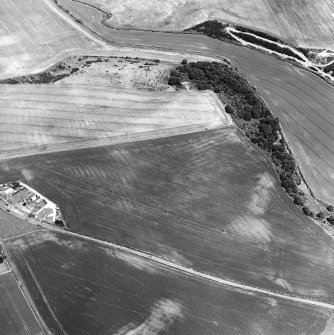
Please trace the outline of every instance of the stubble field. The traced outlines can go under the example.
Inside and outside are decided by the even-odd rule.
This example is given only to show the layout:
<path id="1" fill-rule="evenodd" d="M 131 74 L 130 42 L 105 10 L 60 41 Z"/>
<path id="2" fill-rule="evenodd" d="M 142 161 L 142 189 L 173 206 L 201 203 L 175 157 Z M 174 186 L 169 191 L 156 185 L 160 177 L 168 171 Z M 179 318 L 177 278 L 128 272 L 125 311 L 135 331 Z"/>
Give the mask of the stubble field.
<path id="1" fill-rule="evenodd" d="M 61 83 L 57 85 L 1 85 L 0 98 L 0 139 L 1 147 L 0 152 L 1 158 L 7 158 L 11 156 L 95 146 L 131 141 L 148 138 L 155 138 L 226 126 L 232 123 L 230 118 L 224 111 L 222 105 L 216 96 L 209 92 L 154 92 L 146 92 L 128 89 L 118 89 L 107 85 L 101 86 L 90 83 L 85 84 L 69 84 Z"/>
<path id="2" fill-rule="evenodd" d="M 92 236 L 153 253 L 199 270 L 264 288 L 306 296 L 328 301 L 334 301 L 332 286 L 334 277 L 333 260 L 334 248 L 332 240 L 300 211 L 286 195 L 268 161 L 249 141 L 234 128 L 226 128 L 199 133 L 120 145 L 19 158 L 2 162 L 0 171 L 1 181 L 22 179 L 58 204 L 70 229 Z"/>
<path id="3" fill-rule="evenodd" d="M 264 31 L 301 46 L 334 48 L 332 37 L 334 33 L 333 23 L 334 3 L 330 0 L 314 1 L 310 0 L 282 2 L 281 0 L 259 0 L 255 1 L 243 0 L 239 1 L 223 0 L 212 0 L 204 1 L 200 0 L 188 1 L 181 0 L 173 1 L 154 0 L 149 2 L 142 0 L 81 0 L 81 2 L 97 6 L 112 15 L 106 22 L 110 26 L 123 29 L 140 29 L 170 31 L 183 30 L 209 19 L 216 19 L 250 27 Z M 77 0 L 60 0 L 60 2 L 73 2 L 77 4 Z"/>
<path id="4" fill-rule="evenodd" d="M 325 309 L 247 293 L 195 279 L 150 262 L 111 248 L 102 247 L 97 244 L 57 233 L 33 233 L 10 241 L 8 245 L 21 272 L 31 291 L 33 298 L 40 308 L 41 314 L 54 334 L 114 334 L 121 335 L 152 334 L 241 335 L 257 334 L 278 335 L 286 334 L 295 335 L 328 335 L 333 328 L 331 312 Z M 52 307 L 53 317 L 45 302 L 46 300 Z"/>
<path id="5" fill-rule="evenodd" d="M 313 74 L 274 58 L 251 50 L 202 36 L 153 32 L 112 30 L 101 23 L 104 14 L 95 9 L 70 0 L 58 0 L 67 6 L 71 6 L 71 12 L 100 35 L 111 41 L 124 44 L 148 46 L 191 53 L 199 53 L 203 55 L 229 58 L 241 71 L 252 84 L 256 86 L 261 94 L 265 99 L 276 116 L 282 119 L 284 133 L 311 189 L 317 198 L 329 203 L 334 203 L 334 153 L 331 147 L 333 142 L 334 124 L 332 109 L 334 102 L 334 88 Z M 293 127 L 287 126 L 287 120 L 293 122 Z"/>

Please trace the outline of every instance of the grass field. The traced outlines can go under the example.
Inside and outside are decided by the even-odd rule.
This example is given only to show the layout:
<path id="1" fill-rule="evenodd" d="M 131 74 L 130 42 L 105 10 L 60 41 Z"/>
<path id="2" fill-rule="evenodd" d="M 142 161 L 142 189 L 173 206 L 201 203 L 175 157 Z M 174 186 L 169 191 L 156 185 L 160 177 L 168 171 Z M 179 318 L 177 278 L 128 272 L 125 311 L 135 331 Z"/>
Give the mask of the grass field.
<path id="1" fill-rule="evenodd" d="M 330 238 L 301 212 L 286 195 L 266 158 L 237 131 L 231 127 L 199 133 L 127 144 L 13 159 L 1 163 L 0 181 L 23 179 L 30 185 L 59 205 L 70 229 L 123 245 L 145 250 L 188 266 L 252 285 L 330 301 L 334 301 L 332 283 L 334 278 L 333 257 L 333 244 Z"/>
<path id="2" fill-rule="evenodd" d="M 31 154 L 35 152 L 45 152 L 55 150 L 65 150 L 76 148 L 102 145 L 136 140 L 140 139 L 161 137 L 214 128 L 231 124 L 231 119 L 224 111 L 222 105 L 215 95 L 208 92 L 199 93 L 195 92 L 142 92 L 134 90 L 118 89 L 108 86 L 95 86 L 89 83 L 85 85 L 76 84 L 74 85 L 61 83 L 57 85 L 2 85 L 0 93 L 0 140 L 1 146 L 0 153 L 2 158 L 7 158 L 12 155 Z"/>
<path id="3" fill-rule="evenodd" d="M 35 226 L 30 223 L 24 221 L 1 209 L 0 210 L 0 229 L 1 233 L 0 237 L 3 239 L 11 238 L 11 237 L 23 234 L 37 230 L 41 230 L 42 228 Z"/>
<path id="4" fill-rule="evenodd" d="M 12 273 L 8 273 L 0 275 L 0 318 L 1 328 L 0 333 L 6 335 L 43 335 L 42 329 L 26 301 L 23 295 L 19 289 Z"/>
<path id="5" fill-rule="evenodd" d="M 264 334 L 277 335 L 288 334 L 292 335 L 305 334 L 313 335 L 328 334 L 333 328 L 332 318 L 328 310 L 252 294 L 246 294 L 230 288 L 216 285 L 189 277 L 119 251 L 102 247 L 90 242 L 49 232 L 31 234 L 21 238 L 11 240 L 8 245 L 21 272 L 46 322 L 55 334 L 110 334 L 125 335 L 148 334 L 152 335 L 163 334 L 180 334 L 213 335 L 224 334 L 235 335 Z M 47 299 L 59 323 L 63 328 L 62 332 L 43 300 Z M 44 295 L 43 299 L 36 283 L 37 281 Z"/>
<path id="6" fill-rule="evenodd" d="M 173 1 L 154 0 L 148 3 L 142 0 L 80 0 L 83 2 L 97 6 L 113 15 L 106 23 L 114 27 L 125 28 L 165 30 L 182 30 L 209 19 L 217 19 L 242 25 L 268 32 L 289 41 L 303 46 L 320 47 L 334 47 L 333 41 L 334 27 L 333 23 L 334 3 L 330 0 L 314 1 L 308 0 L 283 2 L 279 0 L 259 0 L 255 1 L 243 0 L 239 1 L 223 0 L 209 0 L 204 2 L 200 0 L 188 2 L 183 0 Z M 68 2 L 73 0 L 60 0 Z"/>
<path id="7" fill-rule="evenodd" d="M 332 109 L 334 102 L 334 88 L 314 75 L 310 73 L 269 56 L 244 48 L 201 36 L 166 33 L 111 30 L 102 24 L 103 14 L 97 10 L 69 0 L 58 0 L 70 7 L 73 13 L 100 35 L 111 41 L 133 45 L 137 44 L 192 53 L 200 53 L 204 55 L 229 58 L 258 89 L 268 103 L 275 115 L 282 119 L 283 130 L 287 138 L 307 181 L 317 198 L 330 203 L 334 203 L 334 153 L 331 147 L 333 142 L 334 124 Z M 286 127 L 288 117 L 293 123 L 293 127 Z"/>
<path id="8" fill-rule="evenodd" d="M 11 0 L 11 1 L 1 1 L 0 22 L 0 71 L 1 75 L 16 75 L 24 72 L 28 69 L 37 66 L 41 66 L 46 61 L 62 51 L 72 49 L 81 49 L 100 46 L 102 45 L 91 38 L 81 29 L 80 33 L 73 23 L 66 23 L 57 13 L 58 9 L 50 0 Z"/>

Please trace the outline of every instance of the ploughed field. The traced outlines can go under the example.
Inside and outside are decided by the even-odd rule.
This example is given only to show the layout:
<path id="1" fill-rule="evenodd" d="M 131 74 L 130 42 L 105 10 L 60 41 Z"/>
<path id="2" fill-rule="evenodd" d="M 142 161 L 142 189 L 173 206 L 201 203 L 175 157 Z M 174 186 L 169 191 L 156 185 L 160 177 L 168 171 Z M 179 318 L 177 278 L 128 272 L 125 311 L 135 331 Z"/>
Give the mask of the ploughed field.
<path id="1" fill-rule="evenodd" d="M 0 333 L 6 335 L 24 335 L 28 334 L 35 335 L 43 335 L 42 329 L 19 288 L 12 273 L 6 273 L 4 274 L 0 274 L 0 292 L 1 296 L 0 303 L 0 318 L 1 326 Z"/>
<path id="2" fill-rule="evenodd" d="M 254 1 L 244 0 L 239 1 L 223 0 L 196 0 L 192 1 L 152 0 L 148 3 L 144 0 L 80 0 L 85 3 L 100 7 L 105 11 L 112 14 L 106 22 L 109 26 L 120 28 L 167 30 L 183 30 L 209 19 L 216 19 L 250 27 L 264 31 L 297 44 L 310 47 L 334 47 L 332 36 L 334 32 L 333 23 L 334 3 L 330 0 L 313 1 L 309 0 L 298 1 L 266 0 L 258 0 Z M 75 0 L 58 0 L 62 3 L 67 2 L 66 6 L 70 7 Z"/>
<path id="3" fill-rule="evenodd" d="M 212 335 L 216 334 L 245 335 L 257 333 L 275 335 L 289 334 L 293 335 L 304 334 L 312 335 L 329 334 L 333 327 L 331 311 L 322 308 L 300 304 L 285 300 L 264 296 L 260 294 L 248 293 L 196 279 L 168 269 L 153 262 L 141 259 L 129 254 L 75 237 L 53 232 L 31 234 L 12 239 L 7 244 L 18 267 L 46 323 L 54 334 L 115 334 L 119 335 L 142 334 L 181 334 Z M 53 314 L 45 303 L 46 298 Z"/>
<path id="4" fill-rule="evenodd" d="M 313 74 L 267 55 L 249 49 L 201 36 L 193 35 L 138 31 L 128 31 L 114 30 L 107 27 L 100 22 L 106 16 L 97 9 L 69 0 L 59 0 L 60 3 L 99 35 L 108 40 L 122 44 L 141 45 L 205 54 L 220 57 L 228 57 L 257 88 L 265 99 L 276 116 L 281 119 L 285 135 L 309 185 L 319 199 L 329 203 L 334 203 L 334 152 L 331 147 L 334 139 L 334 115 L 332 111 L 334 103 L 334 88 L 318 77 Z M 331 13 L 327 10 L 325 15 Z M 293 127 L 288 126 L 293 122 Z M 319 30 L 314 30 L 317 34 Z"/>
<path id="5" fill-rule="evenodd" d="M 81 33 L 74 27 L 78 24 L 69 23 L 62 19 L 58 12 L 60 11 L 50 0 L 12 0 L 1 2 L 0 20 L 1 24 L 0 29 L 0 72 L 1 76 L 5 76 L 16 75 L 24 72 L 28 69 L 37 65 L 42 67 L 44 62 L 53 57 L 58 53 L 64 50 L 82 49 L 100 46 L 100 43 L 94 41 L 88 34 Z"/>
<path id="6" fill-rule="evenodd" d="M 267 159 L 234 127 L 204 132 L 126 144 L 26 157 L 3 161 L 0 166 L 1 181 L 21 179 L 59 205 L 70 229 L 105 240 L 146 251 L 202 271 L 255 286 L 333 302 L 334 294 L 332 287 L 334 276 L 334 246 L 332 240 L 300 211 L 287 196 Z"/>
<path id="7" fill-rule="evenodd" d="M 12 156 L 59 150 L 64 150 L 151 138 L 161 137 L 209 129 L 231 124 L 231 118 L 223 111 L 223 107 L 216 95 L 209 92 L 144 92 L 128 89 L 119 89 L 109 86 L 70 84 L 63 84 L 57 85 L 1 85 L 0 96 L 0 157 L 5 158 Z"/>

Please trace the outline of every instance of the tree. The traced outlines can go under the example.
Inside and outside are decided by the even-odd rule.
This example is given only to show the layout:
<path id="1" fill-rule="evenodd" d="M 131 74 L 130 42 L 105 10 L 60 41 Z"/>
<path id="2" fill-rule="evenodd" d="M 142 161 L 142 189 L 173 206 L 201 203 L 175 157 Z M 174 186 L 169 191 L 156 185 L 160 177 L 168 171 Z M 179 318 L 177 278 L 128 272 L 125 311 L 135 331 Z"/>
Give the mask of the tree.
<path id="1" fill-rule="evenodd" d="M 270 137 L 270 136 L 272 133 L 272 127 L 268 124 L 260 124 L 259 129 L 263 134 L 264 137 L 266 138 Z"/>
<path id="2" fill-rule="evenodd" d="M 243 119 L 246 121 L 250 121 L 251 119 L 251 113 L 249 112 L 245 112 L 243 116 Z"/>
<path id="3" fill-rule="evenodd" d="M 259 119 L 261 116 L 262 111 L 262 107 L 261 104 L 256 104 L 252 109 L 251 113 L 253 118 L 255 119 Z"/>
<path id="4" fill-rule="evenodd" d="M 181 63 L 182 65 L 186 65 L 188 62 L 188 60 L 187 59 L 183 59 Z"/>
<path id="5" fill-rule="evenodd" d="M 225 109 L 226 113 L 231 114 L 235 114 L 235 110 L 234 109 L 231 105 L 226 105 Z"/>
<path id="6" fill-rule="evenodd" d="M 325 216 L 323 212 L 320 212 L 316 215 L 317 219 L 322 220 L 323 220 Z"/>
<path id="7" fill-rule="evenodd" d="M 334 206 L 333 205 L 329 205 L 328 207 L 327 205 L 327 209 L 329 212 L 333 212 L 334 210 Z"/>

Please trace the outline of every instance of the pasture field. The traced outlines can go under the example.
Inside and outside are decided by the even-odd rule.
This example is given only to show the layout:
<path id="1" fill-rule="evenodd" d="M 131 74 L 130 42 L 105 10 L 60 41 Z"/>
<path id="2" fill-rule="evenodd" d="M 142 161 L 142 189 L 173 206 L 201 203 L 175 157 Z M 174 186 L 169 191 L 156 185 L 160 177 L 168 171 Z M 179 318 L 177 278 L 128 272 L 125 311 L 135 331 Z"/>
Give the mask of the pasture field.
<path id="1" fill-rule="evenodd" d="M 241 291 L 199 280 L 168 269 L 149 261 L 113 249 L 100 246 L 95 243 L 53 232 L 30 234 L 7 242 L 7 244 L 49 328 L 56 334 L 115 334 L 119 335 L 142 334 L 180 334 L 213 335 L 217 334 L 242 335 L 258 333 L 272 335 L 292 334 L 326 335 L 333 329 L 333 322 L 330 311 L 324 309 L 253 294 L 247 294 Z M 45 302 L 45 298 L 54 313 L 53 317 Z"/>
<path id="2" fill-rule="evenodd" d="M 216 95 L 209 92 L 146 92 L 135 90 L 118 89 L 107 85 L 101 86 L 88 83 L 86 85 L 61 83 L 57 85 L 2 85 L 0 93 L 0 140 L 1 146 L 0 153 L 2 158 L 7 158 L 11 156 L 58 150 L 65 150 L 82 147 L 96 146 L 142 139 L 161 137 L 220 127 L 232 124 L 232 120 L 225 112 L 222 105 Z"/>
<path id="3" fill-rule="evenodd" d="M 170 75 L 170 70 L 178 63 L 162 62 L 158 63 L 146 60 L 111 58 L 104 58 L 103 62 L 92 63 L 89 67 L 84 66 L 74 75 L 72 75 L 61 80 L 61 82 L 71 84 L 80 84 L 109 85 L 121 88 L 131 88 L 140 90 L 155 91 L 162 91 L 171 90 L 171 88 L 168 84 L 168 80 Z M 71 57 L 67 63 L 76 66 L 75 62 L 72 62 L 73 57 Z M 83 63 L 95 57 L 88 57 Z"/>
<path id="4" fill-rule="evenodd" d="M 19 289 L 12 273 L 0 274 L 0 320 L 1 326 L 0 333 L 6 335 L 42 335 L 44 333 L 35 316 L 26 301 L 22 293 Z"/>
<path id="5" fill-rule="evenodd" d="M 281 0 L 259 0 L 255 1 L 243 0 L 239 1 L 223 0 L 208 0 L 204 2 L 200 0 L 191 1 L 155 0 L 148 3 L 144 0 L 81 0 L 81 2 L 96 6 L 113 15 L 105 22 L 110 26 L 123 29 L 138 29 L 170 31 L 175 30 L 183 30 L 209 19 L 216 19 L 257 29 L 264 31 L 301 46 L 312 47 L 334 47 L 333 38 L 334 30 L 333 21 L 334 5 L 331 0 L 314 1 L 310 0 L 282 2 Z M 59 0 L 60 3 L 66 3 L 66 8 L 73 6 L 80 6 L 76 0 Z"/>
<path id="6" fill-rule="evenodd" d="M 102 47 L 102 43 L 91 37 L 77 24 L 70 21 L 63 20 L 59 14 L 60 10 L 52 1 L 46 0 L 11 0 L 11 1 L 1 1 L 0 22 L 0 72 L 2 76 L 7 76 L 18 75 L 25 72 L 29 69 L 37 66 L 41 66 L 46 61 L 62 51 L 76 49 L 95 48 Z"/>
<path id="7" fill-rule="evenodd" d="M 172 50 L 191 53 L 191 52 L 214 57 L 226 57 L 230 59 L 259 91 L 266 100 L 275 115 L 282 119 L 283 130 L 294 154 L 304 174 L 306 180 L 317 198 L 329 203 L 334 203 L 334 151 L 330 148 L 333 142 L 334 124 L 332 109 L 334 102 L 334 88 L 313 74 L 264 54 L 245 48 L 202 36 L 180 34 L 138 31 L 125 31 L 109 29 L 101 23 L 103 13 L 95 9 L 70 0 L 58 0 L 71 6 L 71 12 L 100 35 L 107 39 L 118 43 L 156 47 L 162 50 Z M 288 117 L 293 123 L 293 127 L 286 127 Z"/>
<path id="8" fill-rule="evenodd" d="M 332 286 L 334 275 L 334 245 L 332 239 L 302 213 L 287 196 L 267 159 L 235 128 L 222 128 L 205 132 L 140 142 L 27 157 L 4 161 L 0 165 L 0 182 L 21 179 L 59 205 L 69 229 L 102 239 L 149 252 L 201 271 L 248 284 L 281 292 L 289 292 L 326 301 L 334 301 Z"/>

